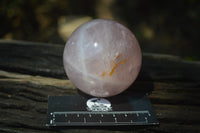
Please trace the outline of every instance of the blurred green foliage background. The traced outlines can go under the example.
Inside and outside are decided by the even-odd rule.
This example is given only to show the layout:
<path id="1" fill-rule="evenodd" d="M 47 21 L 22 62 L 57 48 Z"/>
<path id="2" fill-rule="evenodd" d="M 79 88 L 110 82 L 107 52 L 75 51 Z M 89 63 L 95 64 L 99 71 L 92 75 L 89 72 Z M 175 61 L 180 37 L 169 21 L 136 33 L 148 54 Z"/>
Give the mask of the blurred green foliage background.
<path id="1" fill-rule="evenodd" d="M 45 42 L 53 44 L 55 43 L 64 45 L 67 39 L 75 28 L 81 24 L 92 19 L 98 18 L 113 19 L 127 26 L 136 36 L 141 46 L 143 52 L 149 52 L 169 54 L 177 55 L 188 60 L 200 60 L 200 46 L 199 42 L 200 34 L 200 0 L 171 0 L 167 1 L 155 0 L 0 0 L 0 38 L 10 40 L 21 40 L 37 42 Z"/>

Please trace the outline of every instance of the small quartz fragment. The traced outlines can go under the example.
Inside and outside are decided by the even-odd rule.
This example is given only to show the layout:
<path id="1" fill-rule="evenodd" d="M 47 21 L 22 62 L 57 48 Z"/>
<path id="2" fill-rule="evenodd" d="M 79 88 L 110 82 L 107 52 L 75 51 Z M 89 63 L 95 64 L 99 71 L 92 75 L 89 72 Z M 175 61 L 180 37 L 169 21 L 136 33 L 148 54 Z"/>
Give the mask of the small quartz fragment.
<path id="1" fill-rule="evenodd" d="M 116 95 L 122 92 L 128 88 L 135 80 L 140 70 L 141 64 L 141 50 L 137 40 L 131 31 L 124 26 L 114 21 L 110 20 L 100 19 L 96 19 L 83 24 L 74 31 L 68 40 L 64 49 L 63 59 L 64 63 L 64 68 L 69 78 L 75 86 L 84 92 L 90 95 L 98 97 L 107 97 Z"/>

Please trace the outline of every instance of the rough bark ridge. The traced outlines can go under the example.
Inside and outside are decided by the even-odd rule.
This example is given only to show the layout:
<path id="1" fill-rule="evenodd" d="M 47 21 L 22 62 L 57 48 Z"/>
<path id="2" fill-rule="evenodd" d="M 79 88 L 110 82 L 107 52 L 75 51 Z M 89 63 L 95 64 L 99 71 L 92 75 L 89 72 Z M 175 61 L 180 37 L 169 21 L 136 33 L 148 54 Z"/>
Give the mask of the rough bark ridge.
<path id="1" fill-rule="evenodd" d="M 85 128 L 51 129 L 45 126 L 46 121 L 47 95 L 65 95 L 76 94 L 77 90 L 67 78 L 64 72 L 62 62 L 62 55 L 64 46 L 60 45 L 55 45 L 34 43 L 18 41 L 0 41 L 0 121 L 0 132 L 5 133 L 53 133 L 63 133 L 68 132 L 72 133 L 79 132 L 157 132 L 181 132 L 200 132 L 199 124 L 200 118 L 200 81 L 200 62 L 189 62 L 174 56 L 148 53 L 143 54 L 143 63 L 140 75 L 137 80 L 125 93 L 131 94 L 135 91 L 147 91 L 160 124 L 158 127 L 142 127 L 118 128 L 106 127 L 102 128 L 92 127 Z"/>

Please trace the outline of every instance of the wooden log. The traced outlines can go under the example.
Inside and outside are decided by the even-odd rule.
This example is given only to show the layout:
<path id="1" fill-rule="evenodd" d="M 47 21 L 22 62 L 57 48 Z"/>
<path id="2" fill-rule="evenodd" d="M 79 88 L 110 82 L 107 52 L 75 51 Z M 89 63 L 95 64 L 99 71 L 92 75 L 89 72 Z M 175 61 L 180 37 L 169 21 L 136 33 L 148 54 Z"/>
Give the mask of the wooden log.
<path id="1" fill-rule="evenodd" d="M 63 53 L 64 45 L 49 44 L 18 41 L 8 41 L 0 40 L 0 69 L 2 70 L 27 74 L 36 75 L 59 78 L 67 78 L 63 68 L 62 57 Z M 143 62 L 140 75 L 139 75 L 138 79 L 145 80 L 179 80 L 200 81 L 200 72 L 199 68 L 200 66 L 200 62 L 190 61 L 186 61 L 176 56 L 159 54 L 147 53 L 143 53 Z"/>
<path id="2" fill-rule="evenodd" d="M 136 132 L 158 133 L 163 132 L 167 133 L 172 132 L 180 133 L 185 132 L 200 132 L 200 127 L 199 123 L 200 119 L 200 90 L 199 73 L 200 67 L 199 62 L 189 62 L 173 56 L 147 53 L 143 54 L 143 66 L 139 78 L 128 90 L 123 93 L 131 95 L 137 91 L 147 92 L 151 101 L 157 117 L 161 125 L 157 127 L 152 126 L 148 127 L 128 127 L 124 128 L 120 127 L 94 127 L 80 128 L 52 129 L 45 126 L 46 122 L 47 101 L 48 95 L 71 95 L 77 93 L 77 89 L 65 76 L 62 63 L 62 54 L 63 46 L 50 44 L 41 44 L 25 42 L 0 41 L 0 123 L 0 132 L 5 133 L 53 133 L 63 133 L 68 132 L 72 133 L 83 132 L 114 132 L 118 133 L 127 132 Z"/>
<path id="3" fill-rule="evenodd" d="M 16 72 L 21 73 L 35 75 L 41 75 L 49 77 L 52 77 L 65 78 L 66 76 L 64 72 L 62 61 L 63 47 L 64 49 L 63 45 L 52 45 L 41 43 L 37 43 L 18 41 L 11 42 L 9 41 L 0 41 L 0 69 L 12 72 Z"/>

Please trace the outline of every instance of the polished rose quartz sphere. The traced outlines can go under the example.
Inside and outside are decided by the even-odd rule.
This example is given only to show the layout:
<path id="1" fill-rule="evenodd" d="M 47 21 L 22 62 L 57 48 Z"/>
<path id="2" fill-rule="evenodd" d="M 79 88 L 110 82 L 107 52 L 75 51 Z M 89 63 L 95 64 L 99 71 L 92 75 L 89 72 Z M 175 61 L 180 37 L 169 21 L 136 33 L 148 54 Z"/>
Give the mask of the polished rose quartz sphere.
<path id="1" fill-rule="evenodd" d="M 98 97 L 107 97 L 116 95 L 122 92 L 128 88 L 132 84 L 136 78 L 139 72 L 141 65 L 141 51 L 138 42 L 135 37 L 131 32 L 131 31 L 122 25 L 114 21 L 102 19 L 96 19 L 83 24 L 74 31 L 68 40 L 65 47 L 64 52 L 63 58 L 64 62 L 64 68 L 69 78 L 75 86 L 84 92 L 90 95 Z"/>

